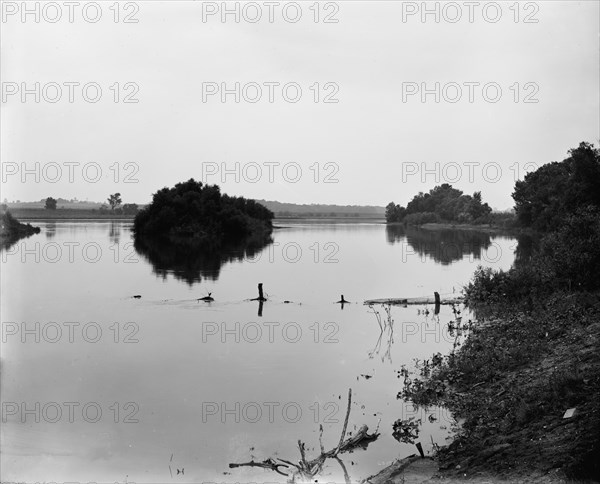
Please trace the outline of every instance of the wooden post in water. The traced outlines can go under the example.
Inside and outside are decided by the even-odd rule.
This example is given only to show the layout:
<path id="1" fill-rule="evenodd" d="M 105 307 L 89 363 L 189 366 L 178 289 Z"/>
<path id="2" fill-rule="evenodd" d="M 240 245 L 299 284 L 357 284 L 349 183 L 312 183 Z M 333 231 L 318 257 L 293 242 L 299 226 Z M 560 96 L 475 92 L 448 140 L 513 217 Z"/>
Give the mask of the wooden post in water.
<path id="1" fill-rule="evenodd" d="M 257 298 L 251 299 L 254 301 L 259 301 L 263 302 L 267 300 L 264 296 L 263 293 L 263 284 L 261 283 L 258 284 L 258 289 L 259 295 Z"/>
<path id="2" fill-rule="evenodd" d="M 419 442 L 415 444 L 419 453 L 422 459 L 423 458 L 425 457 L 424 452 L 422 446 L 423 445 Z"/>
<path id="3" fill-rule="evenodd" d="M 435 304 L 434 314 L 436 315 L 439 314 L 440 310 L 440 306 L 441 302 L 439 293 L 438 292 L 434 292 Z"/>

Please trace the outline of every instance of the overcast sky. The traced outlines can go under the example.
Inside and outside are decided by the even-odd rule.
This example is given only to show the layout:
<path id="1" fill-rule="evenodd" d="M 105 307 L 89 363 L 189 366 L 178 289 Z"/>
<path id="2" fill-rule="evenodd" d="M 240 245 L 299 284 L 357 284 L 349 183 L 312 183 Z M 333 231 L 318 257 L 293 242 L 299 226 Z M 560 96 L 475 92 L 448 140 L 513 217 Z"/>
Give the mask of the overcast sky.
<path id="1" fill-rule="evenodd" d="M 479 190 L 493 208 L 510 208 L 515 177 L 535 165 L 565 159 L 568 150 L 584 140 L 599 144 L 599 1 L 563 2 L 449 2 L 427 2 L 430 13 L 422 17 L 422 2 L 362 1 L 279 3 L 227 3 L 229 9 L 239 8 L 239 23 L 232 12 L 223 19 L 221 2 L 129 2 L 111 9 L 112 2 L 99 2 L 100 10 L 84 1 L 71 12 L 65 3 L 27 2 L 32 11 L 23 18 L 21 2 L 3 2 L 1 67 L 3 85 L 1 141 L 3 176 L 2 199 L 29 201 L 49 196 L 99 201 L 118 191 L 126 202 L 147 203 L 155 190 L 192 177 L 220 185 L 225 193 L 287 202 L 384 205 L 393 200 L 404 205 L 415 193 L 447 181 L 468 193 Z M 223 85 L 233 91 L 222 100 L 220 89 Z M 240 82 L 239 103 L 235 103 L 235 82 Z M 73 83 L 73 102 L 69 102 L 69 81 Z M 273 102 L 269 102 L 269 84 L 273 83 Z M 422 87 L 432 91 L 422 99 Z M 30 170 L 23 183 L 22 168 Z M 23 98 L 23 87 L 33 90 Z M 35 82 L 40 82 L 37 103 Z"/>

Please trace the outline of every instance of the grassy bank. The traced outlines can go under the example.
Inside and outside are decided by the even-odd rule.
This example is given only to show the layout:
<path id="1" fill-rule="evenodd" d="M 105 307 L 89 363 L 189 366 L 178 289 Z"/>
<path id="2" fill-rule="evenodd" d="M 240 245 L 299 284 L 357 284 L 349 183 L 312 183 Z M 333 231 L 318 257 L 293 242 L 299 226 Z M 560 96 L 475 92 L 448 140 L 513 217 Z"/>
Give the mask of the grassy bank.
<path id="1" fill-rule="evenodd" d="M 133 220 L 134 215 L 116 214 L 109 210 L 83 209 L 61 209 L 49 210 L 42 208 L 14 208 L 9 211 L 17 218 L 21 220 L 57 220 L 80 219 L 105 219 L 110 220 L 114 219 L 125 220 Z"/>
<path id="2" fill-rule="evenodd" d="M 479 225 L 471 224 L 445 223 L 427 223 L 419 226 L 420 228 L 432 230 L 449 229 L 455 230 L 478 231 L 492 233 L 514 233 L 518 231 L 513 228 L 499 226 L 488 224 L 477 224 Z"/>

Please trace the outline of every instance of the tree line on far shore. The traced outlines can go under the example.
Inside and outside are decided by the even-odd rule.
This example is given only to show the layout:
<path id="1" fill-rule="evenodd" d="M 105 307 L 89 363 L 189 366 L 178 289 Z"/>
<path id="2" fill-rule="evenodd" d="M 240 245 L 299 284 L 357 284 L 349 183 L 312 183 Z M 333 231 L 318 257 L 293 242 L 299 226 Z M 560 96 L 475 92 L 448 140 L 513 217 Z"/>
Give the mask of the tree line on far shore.
<path id="1" fill-rule="evenodd" d="M 110 207 L 111 213 L 119 215 L 136 215 L 139 210 L 139 206 L 134 203 L 130 203 L 122 204 L 121 193 L 115 193 L 110 195 L 107 199 L 108 205 L 102 204 L 98 210 L 101 212 L 108 212 L 108 208 Z M 52 197 L 47 197 L 44 202 L 45 203 L 44 208 L 47 210 L 56 210 L 58 207 L 58 200 Z"/>

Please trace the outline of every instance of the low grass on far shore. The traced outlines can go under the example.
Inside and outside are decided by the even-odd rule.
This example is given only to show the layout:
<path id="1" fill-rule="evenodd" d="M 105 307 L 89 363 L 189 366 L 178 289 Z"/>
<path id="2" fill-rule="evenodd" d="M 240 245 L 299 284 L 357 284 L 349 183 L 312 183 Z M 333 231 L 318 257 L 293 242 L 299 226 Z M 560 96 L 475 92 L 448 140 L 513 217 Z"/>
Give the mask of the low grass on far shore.
<path id="1" fill-rule="evenodd" d="M 11 214 L 19 220 L 52 220 L 75 219 L 116 219 L 133 220 L 134 215 L 117 214 L 109 210 L 83 209 L 64 209 L 58 208 L 54 210 L 50 210 L 42 208 L 10 208 Z"/>

